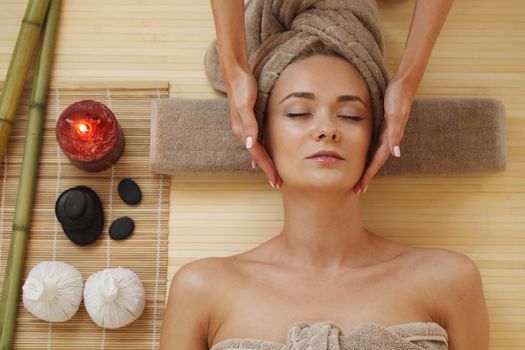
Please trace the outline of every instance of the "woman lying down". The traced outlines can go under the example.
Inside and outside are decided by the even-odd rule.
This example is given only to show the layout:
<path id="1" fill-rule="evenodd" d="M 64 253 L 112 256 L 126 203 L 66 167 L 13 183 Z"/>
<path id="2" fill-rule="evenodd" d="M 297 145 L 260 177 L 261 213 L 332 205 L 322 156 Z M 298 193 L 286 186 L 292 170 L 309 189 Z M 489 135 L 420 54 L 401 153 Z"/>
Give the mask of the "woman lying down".
<path id="1" fill-rule="evenodd" d="M 261 90 L 255 114 L 262 119 L 261 141 L 283 180 L 282 193 L 285 223 L 277 235 L 249 251 L 226 257 L 211 257 L 189 263 L 179 268 L 172 281 L 164 319 L 160 350 L 228 350 L 233 349 L 260 350 L 445 349 L 488 349 L 488 314 L 479 272 L 474 262 L 463 254 L 449 250 L 406 246 L 381 237 L 363 226 L 359 200 L 352 190 L 370 160 L 381 124 L 381 98 L 386 79 L 384 69 L 373 66 L 373 59 L 353 56 L 357 51 L 355 44 L 343 46 L 329 40 L 330 33 L 324 33 L 302 46 L 284 40 L 271 50 L 272 57 L 285 57 L 281 63 L 253 55 L 252 62 Z M 276 56 L 280 49 L 294 54 Z M 277 71 L 268 69 L 270 64 L 280 67 Z"/>

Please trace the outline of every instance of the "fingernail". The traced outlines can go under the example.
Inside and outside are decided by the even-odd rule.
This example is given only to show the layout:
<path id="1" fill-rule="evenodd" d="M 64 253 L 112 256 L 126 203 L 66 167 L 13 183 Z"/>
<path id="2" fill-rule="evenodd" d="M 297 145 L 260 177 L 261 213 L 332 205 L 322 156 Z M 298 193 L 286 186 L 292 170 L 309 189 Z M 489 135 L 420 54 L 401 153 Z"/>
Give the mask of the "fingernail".
<path id="1" fill-rule="evenodd" d="M 252 168 L 255 169 L 255 165 L 254 161 L 251 161 Z"/>
<path id="2" fill-rule="evenodd" d="M 396 157 L 400 157 L 401 156 L 400 151 L 400 150 L 399 146 L 395 146 L 394 149 L 394 154 Z"/>
<path id="3" fill-rule="evenodd" d="M 367 190 L 368 186 L 369 185 L 365 186 L 364 190 L 363 191 L 364 194 Z"/>
<path id="4" fill-rule="evenodd" d="M 246 140 L 246 148 L 249 149 L 252 147 L 253 143 L 253 138 L 250 136 L 248 136 Z"/>
<path id="5" fill-rule="evenodd" d="M 356 196 L 359 196 L 360 192 L 361 194 L 361 189 L 358 189 Z"/>
<path id="6" fill-rule="evenodd" d="M 275 188 L 275 185 L 271 182 L 273 181 L 269 180 L 269 184 L 273 187 L 271 188 Z"/>
<path id="7" fill-rule="evenodd" d="M 278 184 L 276 185 L 277 189 L 280 189 L 282 187 L 280 186 L 282 185 Z"/>

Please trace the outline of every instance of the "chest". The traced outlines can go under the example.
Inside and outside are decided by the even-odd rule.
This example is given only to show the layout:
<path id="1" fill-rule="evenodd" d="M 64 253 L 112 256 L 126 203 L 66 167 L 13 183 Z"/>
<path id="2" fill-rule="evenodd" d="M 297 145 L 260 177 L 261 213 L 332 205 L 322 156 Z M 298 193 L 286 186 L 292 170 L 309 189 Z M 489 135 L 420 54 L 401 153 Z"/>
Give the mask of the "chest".
<path id="1" fill-rule="evenodd" d="M 352 328 L 366 322 L 388 325 L 419 321 L 431 321 L 429 306 L 425 301 L 425 292 L 416 274 L 406 276 L 399 268 L 357 273 L 339 274 L 334 277 L 320 277 L 307 274 L 282 274 L 261 270 L 233 281 L 227 293 L 223 294 L 222 302 L 215 311 L 212 324 L 214 339 L 224 339 L 234 337 L 247 337 L 279 340 L 284 341 L 286 331 L 291 324 L 300 321 L 312 323 L 329 319 L 340 325 L 343 330 Z"/>

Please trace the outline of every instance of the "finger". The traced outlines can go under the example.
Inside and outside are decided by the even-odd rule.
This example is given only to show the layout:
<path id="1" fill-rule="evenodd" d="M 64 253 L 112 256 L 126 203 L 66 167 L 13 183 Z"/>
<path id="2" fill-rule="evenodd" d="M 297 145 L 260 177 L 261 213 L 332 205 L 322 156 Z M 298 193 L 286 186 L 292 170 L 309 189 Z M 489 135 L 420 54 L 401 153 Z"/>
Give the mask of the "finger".
<path id="1" fill-rule="evenodd" d="M 279 185 L 279 188 L 282 184 L 282 181 L 279 176 L 273 162 L 262 145 L 258 142 L 253 145 L 253 147 L 248 150 L 251 157 L 254 161 L 261 169 L 264 173 L 268 180 L 275 186 Z"/>
<path id="2" fill-rule="evenodd" d="M 282 180 L 279 175 L 273 162 L 262 145 L 257 143 L 253 148 L 248 151 L 253 154 L 252 157 L 256 158 L 256 163 L 261 169 L 264 173 L 267 178 L 271 183 L 272 187 L 276 187 L 280 188 L 282 184 Z"/>
<path id="3" fill-rule="evenodd" d="M 389 118 L 389 122 L 387 124 L 387 131 L 386 129 L 387 137 L 387 141 L 390 152 L 390 154 L 396 157 L 401 157 L 400 148 L 400 142 L 402 138 L 403 134 L 403 120 Z"/>
<path id="4" fill-rule="evenodd" d="M 239 110 L 239 113 L 243 129 L 245 148 L 249 149 L 255 145 L 258 134 L 258 124 L 254 113 L 252 108 L 247 107 L 243 107 L 243 109 Z"/>
<path id="5" fill-rule="evenodd" d="M 359 181 L 356 183 L 352 189 L 352 191 L 353 191 L 355 195 L 359 195 L 361 191 L 361 184 L 362 176 Z"/>
<path id="6" fill-rule="evenodd" d="M 247 148 L 252 159 L 252 168 L 255 165 L 259 166 L 263 171 L 271 183 L 272 187 L 276 186 L 280 189 L 282 182 L 272 161 L 263 146 L 257 142 L 258 130 L 258 124 L 252 109 L 246 109 L 240 113 L 243 122 L 244 132 L 246 136 L 245 143 L 245 147 Z"/>
<path id="7" fill-rule="evenodd" d="M 244 145 L 249 152 L 251 159 L 252 168 L 259 166 L 265 173 L 268 179 L 271 180 L 274 185 L 276 184 L 273 168 L 273 164 L 268 164 L 269 157 L 257 147 L 257 143 L 258 127 L 255 116 L 252 110 L 246 107 L 242 107 L 244 108 L 243 112 L 235 108 L 232 102 L 231 113 L 231 127 L 234 134 Z"/>
<path id="8" fill-rule="evenodd" d="M 373 158 L 359 182 L 359 186 L 358 190 L 364 191 L 364 190 L 384 164 L 390 155 L 390 152 L 388 148 L 388 145 L 384 143 L 377 150 L 374 154 Z"/>

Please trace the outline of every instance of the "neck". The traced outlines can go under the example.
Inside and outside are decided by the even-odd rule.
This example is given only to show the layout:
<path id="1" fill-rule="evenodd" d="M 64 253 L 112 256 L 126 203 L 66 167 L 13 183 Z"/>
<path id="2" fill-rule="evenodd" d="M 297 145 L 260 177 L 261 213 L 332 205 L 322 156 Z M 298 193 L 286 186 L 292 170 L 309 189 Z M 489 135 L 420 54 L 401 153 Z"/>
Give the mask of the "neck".
<path id="1" fill-rule="evenodd" d="M 274 238 L 276 246 L 276 259 L 286 265 L 303 269 L 334 272 L 346 267 L 357 267 L 365 264 L 366 258 L 370 259 L 371 234 L 363 227 L 358 197 L 353 192 L 329 191 L 306 191 L 301 188 L 283 188 L 284 224 L 281 233 Z"/>

